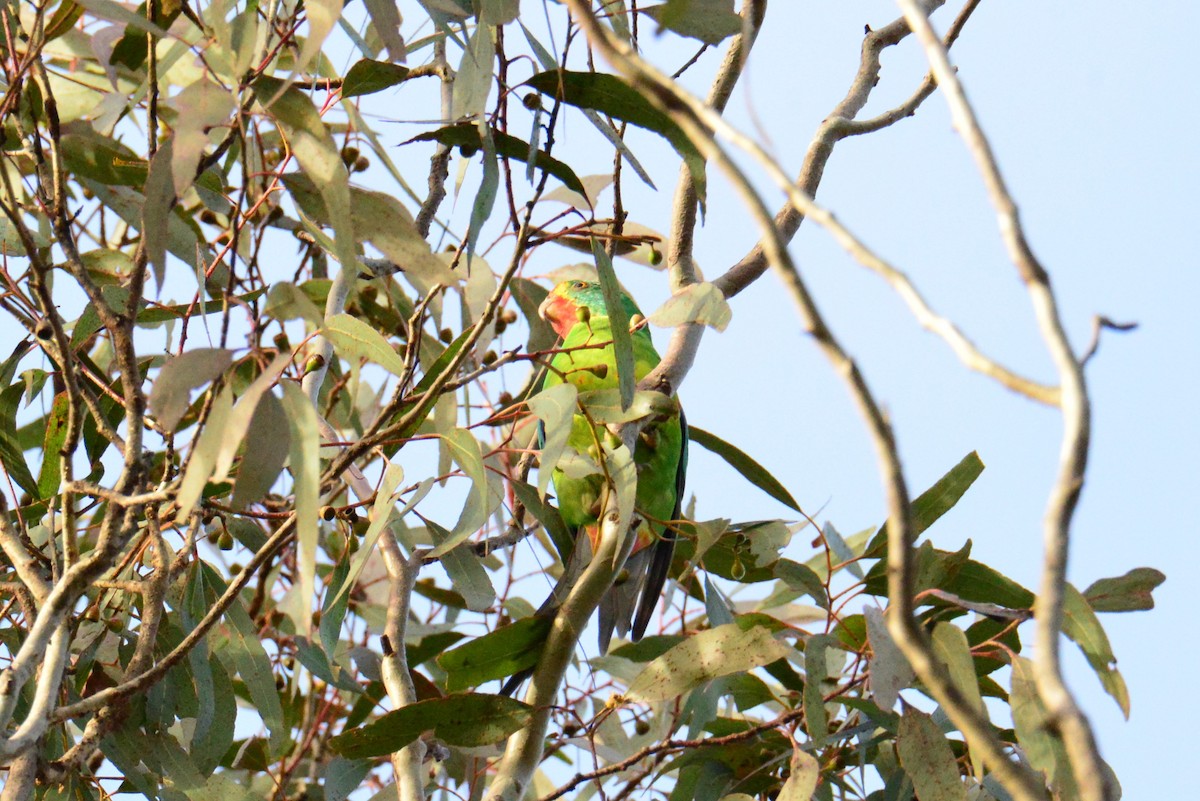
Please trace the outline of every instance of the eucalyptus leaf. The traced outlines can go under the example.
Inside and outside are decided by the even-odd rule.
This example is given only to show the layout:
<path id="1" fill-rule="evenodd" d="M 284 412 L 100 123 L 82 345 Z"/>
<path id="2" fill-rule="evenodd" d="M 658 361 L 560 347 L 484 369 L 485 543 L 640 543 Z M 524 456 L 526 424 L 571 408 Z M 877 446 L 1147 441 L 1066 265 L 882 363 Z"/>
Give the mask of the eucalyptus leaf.
<path id="1" fill-rule="evenodd" d="M 373 723 L 331 738 L 329 747 L 346 758 L 368 758 L 391 754 L 412 742 L 425 731 L 432 731 L 438 739 L 455 746 L 476 747 L 499 742 L 529 722 L 533 712 L 527 705 L 506 697 L 474 693 L 465 695 L 454 695 L 418 702 L 387 713 Z"/>
<path id="2" fill-rule="evenodd" d="M 766 629 L 756 626 L 744 632 L 735 622 L 692 635 L 648 664 L 631 684 L 627 693 L 627 697 L 646 702 L 666 700 L 685 693 L 719 677 L 746 671 L 787 657 L 791 650 L 788 646 L 772 637 Z"/>

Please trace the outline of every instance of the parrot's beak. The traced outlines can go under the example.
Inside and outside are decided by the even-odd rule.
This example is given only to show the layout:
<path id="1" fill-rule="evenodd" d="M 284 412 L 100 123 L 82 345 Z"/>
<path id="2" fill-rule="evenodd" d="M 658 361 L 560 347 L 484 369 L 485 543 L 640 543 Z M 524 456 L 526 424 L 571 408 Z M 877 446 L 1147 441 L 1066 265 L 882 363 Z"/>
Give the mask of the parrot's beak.
<path id="1" fill-rule="evenodd" d="M 551 307 L 555 299 L 555 294 L 549 293 L 538 308 L 538 316 L 547 322 L 553 324 L 553 321 L 549 315 Z"/>

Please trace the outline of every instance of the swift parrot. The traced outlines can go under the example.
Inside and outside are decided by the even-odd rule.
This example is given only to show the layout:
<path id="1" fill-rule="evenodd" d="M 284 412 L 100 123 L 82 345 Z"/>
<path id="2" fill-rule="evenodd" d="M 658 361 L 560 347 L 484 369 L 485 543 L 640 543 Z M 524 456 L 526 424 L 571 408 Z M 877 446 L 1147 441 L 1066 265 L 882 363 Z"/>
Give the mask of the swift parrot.
<path id="1" fill-rule="evenodd" d="M 637 526 L 635 543 L 622 571 L 599 606 L 599 646 L 601 654 L 607 651 L 614 629 L 636 641 L 644 635 L 665 583 L 674 551 L 675 535 L 669 524 L 680 519 L 687 458 L 687 425 L 678 403 L 673 401 L 674 412 L 659 416 L 641 431 L 633 457 L 637 478 L 633 525 Z M 581 392 L 618 388 L 619 382 L 610 320 L 600 283 L 574 280 L 559 283 L 539 306 L 539 313 L 562 338 L 541 390 L 569 381 Z M 551 474 L 562 520 L 575 537 L 575 546 L 560 580 L 537 614 L 553 614 L 598 547 L 604 480 L 598 473 L 572 479 L 557 467 Z M 604 442 L 604 426 L 591 424 L 582 414 L 575 414 L 566 447 L 594 458 L 597 442 Z M 636 382 L 644 378 L 661 360 L 644 326 L 631 333 Z M 510 694 L 533 670 L 525 670 L 509 678 L 500 692 Z M 641 316 L 638 307 L 628 295 L 621 293 L 626 317 Z"/>
<path id="2" fill-rule="evenodd" d="M 680 519 L 687 455 L 687 426 L 678 404 L 672 400 L 673 412 L 658 416 L 639 435 L 633 458 L 638 476 L 633 520 L 637 536 L 624 570 L 603 599 L 599 609 L 599 652 L 606 652 L 614 629 L 636 641 L 643 636 L 663 589 L 672 558 L 676 538 L 669 524 Z M 575 280 L 558 283 L 541 305 L 538 314 L 551 325 L 563 340 L 551 361 L 542 390 L 568 381 L 581 391 L 618 388 L 618 375 L 609 314 L 599 283 Z M 561 517 L 577 541 L 563 579 L 543 607 L 543 613 L 554 608 L 599 546 L 600 528 L 598 521 L 604 492 L 603 475 L 593 474 L 574 479 L 556 467 L 552 475 Z M 604 441 L 604 426 L 592 426 L 583 414 L 575 414 L 566 446 L 581 454 L 596 454 L 596 443 Z M 636 381 L 643 379 L 661 360 L 646 328 L 642 327 L 631 333 Z M 628 319 L 641 314 L 632 299 L 623 293 L 621 298 Z"/>

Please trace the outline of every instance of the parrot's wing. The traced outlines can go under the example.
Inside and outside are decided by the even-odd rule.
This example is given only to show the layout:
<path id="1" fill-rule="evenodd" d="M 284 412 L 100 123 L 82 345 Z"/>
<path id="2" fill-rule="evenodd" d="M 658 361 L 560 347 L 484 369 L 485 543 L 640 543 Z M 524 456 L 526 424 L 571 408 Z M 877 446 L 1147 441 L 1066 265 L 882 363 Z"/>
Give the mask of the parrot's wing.
<path id="1" fill-rule="evenodd" d="M 652 553 L 649 566 L 637 574 L 646 576 L 632 627 L 633 640 L 637 641 L 643 636 L 660 598 L 670 569 L 677 535 L 672 528 L 666 527 L 653 547 L 641 553 Z M 685 416 L 680 408 L 681 447 L 675 480 L 675 501 L 672 520 L 680 520 L 685 487 L 688 449 L 688 428 Z"/>

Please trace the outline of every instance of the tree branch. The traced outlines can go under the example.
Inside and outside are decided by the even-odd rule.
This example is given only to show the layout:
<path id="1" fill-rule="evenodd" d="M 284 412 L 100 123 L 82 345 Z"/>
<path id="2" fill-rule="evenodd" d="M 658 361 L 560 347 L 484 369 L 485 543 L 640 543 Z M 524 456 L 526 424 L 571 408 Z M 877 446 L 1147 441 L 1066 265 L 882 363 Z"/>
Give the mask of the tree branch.
<path id="1" fill-rule="evenodd" d="M 1033 253 L 1020 221 L 1018 210 L 1001 173 L 989 143 L 967 99 L 945 49 L 934 32 L 925 11 L 913 0 L 898 1 L 924 49 L 934 74 L 948 102 L 954 124 L 974 159 L 996 212 L 1002 240 L 1030 296 L 1037 322 L 1059 375 L 1064 426 L 1057 479 L 1052 488 L 1044 520 L 1044 564 L 1036 606 L 1036 638 L 1035 681 L 1052 723 L 1061 733 L 1082 797 L 1091 801 L 1114 801 L 1118 791 L 1111 784 L 1090 725 L 1062 677 L 1060 648 L 1071 522 L 1084 482 L 1090 439 L 1090 403 L 1082 363 L 1075 357 L 1067 337 L 1047 273 Z"/>

